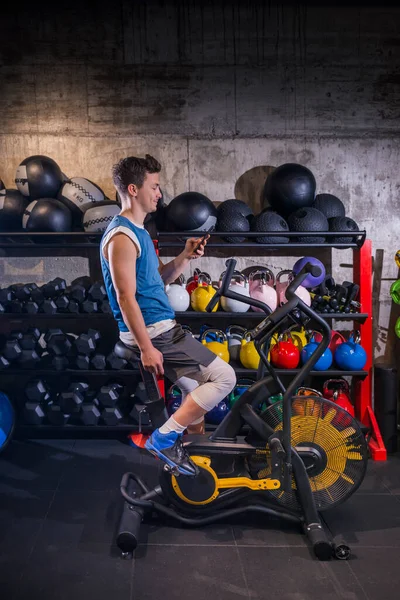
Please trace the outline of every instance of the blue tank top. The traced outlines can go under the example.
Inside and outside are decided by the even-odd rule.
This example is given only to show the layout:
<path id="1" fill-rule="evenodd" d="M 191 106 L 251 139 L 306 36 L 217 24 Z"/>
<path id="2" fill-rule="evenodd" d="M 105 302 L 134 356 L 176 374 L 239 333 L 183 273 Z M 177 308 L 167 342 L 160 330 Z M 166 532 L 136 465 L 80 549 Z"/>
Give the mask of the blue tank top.
<path id="1" fill-rule="evenodd" d="M 102 251 L 103 241 L 109 232 L 114 228 L 122 226 L 131 230 L 137 238 L 141 248 L 140 256 L 136 258 L 136 292 L 135 296 L 143 316 L 146 326 L 168 319 L 175 319 L 175 313 L 171 307 L 165 291 L 164 283 L 158 271 L 159 263 L 152 239 L 146 229 L 134 225 L 130 220 L 117 214 L 111 221 L 103 235 L 100 246 L 101 267 L 111 309 L 116 320 L 120 331 L 125 332 L 129 331 L 125 323 L 117 300 L 116 293 L 111 276 L 109 263 L 105 258 Z"/>

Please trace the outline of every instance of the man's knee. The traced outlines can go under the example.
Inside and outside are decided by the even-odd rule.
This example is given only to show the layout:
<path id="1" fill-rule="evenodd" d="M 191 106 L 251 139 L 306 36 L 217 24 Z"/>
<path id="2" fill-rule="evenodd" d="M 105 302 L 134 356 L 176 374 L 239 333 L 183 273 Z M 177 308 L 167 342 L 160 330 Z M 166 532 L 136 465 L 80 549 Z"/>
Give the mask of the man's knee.
<path id="1" fill-rule="evenodd" d="M 236 384 L 236 374 L 233 368 L 220 357 L 216 357 L 216 358 L 207 368 L 209 375 L 209 380 L 218 385 L 223 387 L 226 391 L 226 396 L 232 391 Z"/>

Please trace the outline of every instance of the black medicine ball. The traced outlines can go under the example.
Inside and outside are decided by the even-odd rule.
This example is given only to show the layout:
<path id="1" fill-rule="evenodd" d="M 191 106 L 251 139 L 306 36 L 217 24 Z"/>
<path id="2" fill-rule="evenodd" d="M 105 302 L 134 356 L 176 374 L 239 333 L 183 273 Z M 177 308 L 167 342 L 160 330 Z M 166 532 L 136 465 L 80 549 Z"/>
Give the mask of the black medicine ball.
<path id="1" fill-rule="evenodd" d="M 218 215 L 217 224 L 216 230 L 222 232 L 242 232 L 244 233 L 250 231 L 250 224 L 248 218 L 239 213 L 232 213 L 227 211 L 225 214 Z M 247 238 L 240 236 L 224 236 L 223 239 L 230 243 L 239 243 L 243 242 Z"/>
<path id="2" fill-rule="evenodd" d="M 328 220 L 331 218 L 345 216 L 345 208 L 341 200 L 337 197 L 331 194 L 323 193 L 319 194 L 315 197 L 315 201 L 312 208 L 315 208 L 324 214 Z"/>
<path id="3" fill-rule="evenodd" d="M 278 213 L 285 217 L 302 207 L 308 207 L 312 205 L 315 199 L 316 181 L 312 172 L 306 167 L 302 165 L 294 163 L 286 163 L 276 168 L 267 178 L 264 187 L 264 206 L 269 205 Z"/>
<path id="4" fill-rule="evenodd" d="M 289 232 L 289 226 L 283 217 L 277 213 L 269 210 L 266 210 L 255 217 L 252 223 L 251 230 L 255 232 Z M 261 236 L 255 238 L 257 243 L 266 244 L 284 244 L 290 241 L 289 237 L 285 236 Z"/>
<path id="5" fill-rule="evenodd" d="M 28 231 L 49 232 L 66 232 L 71 230 L 72 222 L 72 216 L 71 211 L 58 200 L 51 198 L 43 198 L 31 202 L 25 209 L 23 217 L 23 228 Z"/>
<path id="6" fill-rule="evenodd" d="M 217 218 L 220 219 L 222 215 L 229 214 L 239 214 L 245 217 L 253 216 L 253 211 L 244 201 L 236 199 L 228 199 L 219 204 L 217 208 Z"/>
<path id="7" fill-rule="evenodd" d="M 352 218 L 339 216 L 329 219 L 329 231 L 336 232 L 356 232 L 360 230 L 356 222 Z M 356 243 L 356 237 L 346 236 L 333 236 L 329 239 L 330 243 L 335 244 Z"/>
<path id="8" fill-rule="evenodd" d="M 306 207 L 298 210 L 291 214 L 288 219 L 288 224 L 291 231 L 296 232 L 309 232 L 328 231 L 329 227 L 328 221 L 324 214 L 312 207 Z M 324 243 L 325 239 L 325 236 L 317 236 L 313 237 L 309 236 L 300 236 L 297 238 L 292 238 L 293 243 L 309 244 L 314 243 Z"/>
<path id="9" fill-rule="evenodd" d="M 202 194 L 197 192 L 186 192 L 179 195 L 172 200 L 168 206 L 167 212 L 168 226 L 169 230 L 186 231 L 214 231 L 217 219 L 217 211 L 214 205 L 209 198 Z"/>
<path id="10" fill-rule="evenodd" d="M 55 198 L 63 182 L 63 175 L 59 166 L 54 160 L 46 156 L 40 155 L 37 155 L 26 158 L 18 167 L 16 173 L 15 182 L 18 189 L 23 195 L 28 196 L 33 200 L 41 198 Z"/>
<path id="11" fill-rule="evenodd" d="M 21 194 L 18 190 L 10 189 L 2 189 L 0 192 L 0 231 L 17 231 L 22 229 L 22 217 L 25 209 L 29 203 L 31 201 Z"/>

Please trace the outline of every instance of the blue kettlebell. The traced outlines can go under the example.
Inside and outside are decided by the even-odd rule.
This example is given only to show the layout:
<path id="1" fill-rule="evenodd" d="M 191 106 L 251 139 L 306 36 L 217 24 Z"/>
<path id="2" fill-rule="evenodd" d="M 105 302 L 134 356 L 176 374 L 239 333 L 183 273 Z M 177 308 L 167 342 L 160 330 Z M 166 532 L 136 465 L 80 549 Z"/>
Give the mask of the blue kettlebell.
<path id="1" fill-rule="evenodd" d="M 205 422 L 212 424 L 217 425 L 222 422 L 223 419 L 230 410 L 228 401 L 227 397 L 221 401 L 211 410 L 205 414 Z"/>
<path id="2" fill-rule="evenodd" d="M 213 331 L 209 333 L 206 333 L 206 337 L 205 338 L 206 342 L 218 341 L 218 337 L 217 334 Z M 214 330 L 214 328 L 210 325 L 205 324 L 200 327 L 199 334 L 199 338 L 208 330 Z"/>
<path id="3" fill-rule="evenodd" d="M 242 394 L 248 390 L 250 386 L 254 384 L 254 380 L 247 378 L 240 378 L 237 382 L 236 386 L 230 393 L 227 398 L 228 399 L 230 408 L 234 407 L 233 406 L 241 396 Z"/>
<path id="4" fill-rule="evenodd" d="M 367 354 L 364 348 L 360 344 L 361 340 L 360 331 L 351 331 L 348 341 L 338 345 L 334 355 L 334 359 L 337 366 L 341 369 L 351 371 L 362 370 L 367 362 Z"/>
<path id="5" fill-rule="evenodd" d="M 180 389 L 175 384 L 168 390 L 166 406 L 169 417 L 176 412 L 181 405 L 182 399 L 182 394 Z"/>
<path id="6" fill-rule="evenodd" d="M 319 371 L 323 371 L 327 370 L 331 367 L 333 360 L 332 352 L 328 347 L 318 360 L 312 369 Z M 309 343 L 305 345 L 301 352 L 301 356 L 302 364 L 305 364 L 318 347 L 319 343 L 315 341 L 313 334 Z"/>

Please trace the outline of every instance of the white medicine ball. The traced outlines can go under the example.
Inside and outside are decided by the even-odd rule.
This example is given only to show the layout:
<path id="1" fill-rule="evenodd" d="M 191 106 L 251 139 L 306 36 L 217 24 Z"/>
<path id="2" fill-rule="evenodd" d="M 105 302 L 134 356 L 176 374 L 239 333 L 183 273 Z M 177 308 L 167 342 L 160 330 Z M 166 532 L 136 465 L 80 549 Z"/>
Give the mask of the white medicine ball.
<path id="1" fill-rule="evenodd" d="M 79 177 L 75 177 L 65 182 L 62 186 L 58 195 L 58 199 L 72 211 L 75 216 L 80 217 L 89 208 L 99 202 L 105 202 L 105 196 L 102 190 L 95 184 L 87 179 Z"/>
<path id="2" fill-rule="evenodd" d="M 83 217 L 83 225 L 86 232 L 104 232 L 109 224 L 115 216 L 119 214 L 121 210 L 120 206 L 114 201 L 107 201 L 87 209 Z"/>

